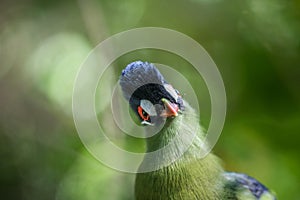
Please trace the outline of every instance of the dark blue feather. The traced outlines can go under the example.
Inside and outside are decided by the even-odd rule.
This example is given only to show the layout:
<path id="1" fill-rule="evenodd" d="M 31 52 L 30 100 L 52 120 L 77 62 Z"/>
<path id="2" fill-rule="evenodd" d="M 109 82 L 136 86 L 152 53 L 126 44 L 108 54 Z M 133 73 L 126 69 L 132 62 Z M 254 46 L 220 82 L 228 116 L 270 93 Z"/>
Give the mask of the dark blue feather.
<path id="1" fill-rule="evenodd" d="M 227 172 L 223 174 L 225 178 L 227 183 L 226 187 L 233 191 L 246 190 L 250 191 L 255 198 L 260 199 L 264 193 L 272 193 L 268 190 L 269 189 L 255 179 L 245 174 L 231 172 Z M 274 199 L 275 200 L 276 200 L 275 196 Z"/>
<path id="2" fill-rule="evenodd" d="M 166 82 L 161 74 L 155 66 L 151 63 L 139 61 L 135 61 L 127 65 L 125 69 L 123 70 L 121 75 L 120 78 L 120 83 L 124 96 L 127 100 L 129 100 L 132 94 L 139 88 L 148 84 L 155 84 L 162 85 Z"/>

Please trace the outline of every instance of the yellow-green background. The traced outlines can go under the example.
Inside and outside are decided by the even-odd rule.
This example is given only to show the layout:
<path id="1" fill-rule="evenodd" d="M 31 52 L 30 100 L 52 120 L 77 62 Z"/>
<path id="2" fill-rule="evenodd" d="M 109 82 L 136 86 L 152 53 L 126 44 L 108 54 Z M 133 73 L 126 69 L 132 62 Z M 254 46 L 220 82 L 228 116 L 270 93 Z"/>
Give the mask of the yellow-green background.
<path id="1" fill-rule="evenodd" d="M 298 200 L 300 187 L 300 62 L 300 2 L 296 0 L 246 0 L 242 1 L 208 0 L 127 0 L 82 0 L 74 1 L 2 0 L 0 4 L 0 160 L 0 199 L 45 199 L 72 199 L 76 200 L 117 199 L 132 199 L 134 175 L 119 172 L 106 167 L 94 159 L 83 146 L 76 132 L 72 116 L 71 105 L 72 84 L 79 66 L 94 46 L 111 35 L 134 27 L 153 26 L 170 28 L 185 33 L 200 43 L 209 53 L 219 68 L 224 80 L 228 101 L 228 109 L 224 130 L 215 148 L 214 152 L 224 160 L 224 165 L 227 170 L 243 172 L 255 177 L 276 192 L 280 200 Z M 138 59 L 167 64 L 180 71 L 193 85 L 200 100 L 202 122 L 206 128 L 209 122 L 209 99 L 204 87 L 197 87 L 201 78 L 194 76 L 195 72 L 183 59 L 162 51 L 145 50 L 130 53 L 116 60 L 108 72 L 114 78 L 104 81 L 107 85 L 97 97 L 98 116 L 101 121 L 111 110 L 106 106 L 109 101 L 106 94 L 111 94 L 110 85 L 115 83 L 122 68 L 129 62 Z M 116 142 L 133 151 L 140 151 L 144 149 L 142 141 L 126 137 L 119 141 L 119 136 L 115 136 Z"/>

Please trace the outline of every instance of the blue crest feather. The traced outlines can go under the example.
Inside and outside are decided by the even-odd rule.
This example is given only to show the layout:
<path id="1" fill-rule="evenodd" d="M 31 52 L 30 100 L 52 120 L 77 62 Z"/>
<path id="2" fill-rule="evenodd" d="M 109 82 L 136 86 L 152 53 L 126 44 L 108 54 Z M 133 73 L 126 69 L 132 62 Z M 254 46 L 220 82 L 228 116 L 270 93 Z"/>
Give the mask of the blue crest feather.
<path id="1" fill-rule="evenodd" d="M 134 91 L 143 86 L 151 83 L 163 85 L 165 82 L 164 78 L 155 66 L 151 63 L 139 61 L 135 61 L 127 65 L 125 69 L 123 70 L 121 75 L 120 78 L 120 84 L 123 91 L 124 97 L 128 100 L 129 100 Z"/>

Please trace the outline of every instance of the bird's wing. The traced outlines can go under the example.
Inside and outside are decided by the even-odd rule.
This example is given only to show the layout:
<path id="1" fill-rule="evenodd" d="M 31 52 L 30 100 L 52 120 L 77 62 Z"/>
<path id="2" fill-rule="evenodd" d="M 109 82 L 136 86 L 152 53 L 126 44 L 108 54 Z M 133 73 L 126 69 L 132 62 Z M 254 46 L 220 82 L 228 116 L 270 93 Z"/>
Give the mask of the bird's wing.
<path id="1" fill-rule="evenodd" d="M 240 200 L 276 200 L 276 199 L 275 195 L 270 192 L 266 187 L 255 179 L 247 175 L 243 174 L 236 173 L 230 172 L 225 172 L 224 174 L 225 182 L 226 180 L 225 189 L 229 192 L 227 193 L 231 193 L 233 199 Z"/>

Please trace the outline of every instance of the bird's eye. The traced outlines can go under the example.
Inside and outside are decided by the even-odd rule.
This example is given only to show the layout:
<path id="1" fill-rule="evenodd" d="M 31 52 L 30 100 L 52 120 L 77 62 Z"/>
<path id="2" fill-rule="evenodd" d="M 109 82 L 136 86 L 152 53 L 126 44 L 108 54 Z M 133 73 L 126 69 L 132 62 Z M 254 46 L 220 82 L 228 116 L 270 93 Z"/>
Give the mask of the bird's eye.
<path id="1" fill-rule="evenodd" d="M 144 109 L 140 106 L 138 106 L 138 113 L 141 118 L 145 121 L 148 121 L 150 117 L 150 115 L 144 111 Z"/>

